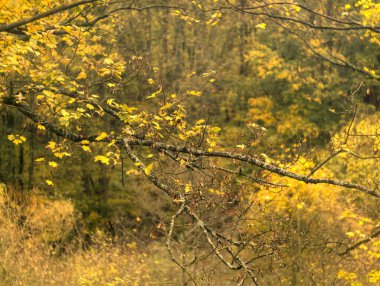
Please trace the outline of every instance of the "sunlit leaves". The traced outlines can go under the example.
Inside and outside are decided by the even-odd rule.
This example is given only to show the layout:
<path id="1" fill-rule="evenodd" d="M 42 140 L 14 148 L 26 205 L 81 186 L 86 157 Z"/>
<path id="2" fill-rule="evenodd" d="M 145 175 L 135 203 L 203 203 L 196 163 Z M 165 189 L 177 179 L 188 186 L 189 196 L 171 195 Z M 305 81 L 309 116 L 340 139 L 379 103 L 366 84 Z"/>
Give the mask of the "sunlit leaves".
<path id="1" fill-rule="evenodd" d="M 76 78 L 78 80 L 85 79 L 87 76 L 87 74 L 83 71 L 81 71 Z"/>
<path id="2" fill-rule="evenodd" d="M 149 164 L 144 170 L 144 172 L 146 175 L 150 175 L 152 171 L 153 167 L 153 163 Z"/>
<path id="3" fill-rule="evenodd" d="M 46 149 L 50 149 L 54 156 L 61 159 L 64 157 L 70 157 L 71 155 L 71 153 L 65 151 L 66 149 L 67 148 L 63 145 L 59 145 L 55 142 L 53 141 L 49 141 L 47 145 L 45 147 Z"/>
<path id="4" fill-rule="evenodd" d="M 107 138 L 108 134 L 104 132 L 102 132 L 94 139 L 97 141 L 101 141 L 106 138 Z"/>
<path id="5" fill-rule="evenodd" d="M 197 97 L 202 95 L 202 92 L 200 91 L 190 90 L 186 92 L 188 93 L 186 94 L 193 96 L 197 96 Z"/>
<path id="6" fill-rule="evenodd" d="M 153 93 L 149 96 L 146 97 L 147 99 L 154 98 L 158 95 L 161 94 L 162 90 L 162 86 L 160 85 L 157 91 Z"/>
<path id="7" fill-rule="evenodd" d="M 19 135 L 9 134 L 7 137 L 9 141 L 10 141 L 14 144 L 17 145 L 21 144 L 26 141 L 26 137 L 25 137 L 21 135 Z"/>
<path id="8" fill-rule="evenodd" d="M 45 181 L 48 186 L 54 186 L 54 184 L 51 180 L 47 180 Z"/>
<path id="9" fill-rule="evenodd" d="M 90 147 L 86 145 L 82 145 L 81 147 L 84 151 L 89 152 L 91 152 L 91 148 Z"/>
<path id="10" fill-rule="evenodd" d="M 48 162 L 48 165 L 54 168 L 57 168 L 58 166 L 59 165 L 55 162 L 53 161 L 49 161 L 51 162 Z"/>
<path id="11" fill-rule="evenodd" d="M 101 162 L 103 164 L 109 165 L 110 163 L 110 162 L 109 158 L 106 157 L 102 155 L 98 155 L 94 157 L 94 161 L 97 162 Z"/>
<path id="12" fill-rule="evenodd" d="M 216 126 L 214 127 L 209 128 L 209 132 L 214 133 L 219 133 L 221 130 L 221 128 Z"/>
<path id="13" fill-rule="evenodd" d="M 192 191 L 192 187 L 191 183 L 189 183 L 185 185 L 185 190 L 184 188 L 185 193 L 190 193 Z"/>
<path id="14" fill-rule="evenodd" d="M 255 27 L 261 29 L 265 30 L 267 25 L 266 23 L 261 23 L 256 25 L 255 26 Z"/>

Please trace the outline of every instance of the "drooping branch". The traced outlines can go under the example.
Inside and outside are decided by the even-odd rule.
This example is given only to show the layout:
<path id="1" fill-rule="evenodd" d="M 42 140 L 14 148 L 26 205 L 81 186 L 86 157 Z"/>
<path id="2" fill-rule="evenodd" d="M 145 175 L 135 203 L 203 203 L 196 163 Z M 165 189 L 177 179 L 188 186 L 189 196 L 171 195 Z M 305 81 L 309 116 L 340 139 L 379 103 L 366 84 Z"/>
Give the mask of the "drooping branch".
<path id="1" fill-rule="evenodd" d="M 45 12 L 39 13 L 33 16 L 28 18 L 22 19 L 18 21 L 0 26 L 0 32 L 8 32 L 25 25 L 30 23 L 59 13 L 65 11 L 72 9 L 76 7 L 92 3 L 98 2 L 100 0 L 84 0 L 76 2 L 70 4 L 62 5 L 55 8 L 49 10 Z"/>
<path id="2" fill-rule="evenodd" d="M 346 21 L 332 17 L 328 15 L 318 12 L 309 7 L 297 3 L 287 2 L 268 3 L 266 4 L 255 6 L 241 6 L 234 4 L 227 0 L 226 1 L 232 10 L 239 12 L 256 16 L 263 16 L 272 19 L 295 23 L 300 24 L 306 27 L 316 30 L 342 31 L 363 30 L 369 30 L 380 34 L 380 27 L 364 25 L 360 23 L 353 21 Z M 342 25 L 343 26 L 329 25 L 319 25 L 295 17 L 285 16 L 267 12 L 264 8 L 275 7 L 275 6 L 280 7 L 285 6 L 293 6 L 303 10 L 307 12 L 328 20 Z"/>
<path id="3" fill-rule="evenodd" d="M 352 245 L 348 247 L 347 248 L 344 252 L 338 254 L 341 256 L 343 256 L 349 253 L 360 246 L 371 241 L 373 239 L 379 236 L 380 236 L 380 229 L 377 229 L 377 230 L 371 233 L 367 238 L 363 239 Z"/>
<path id="4" fill-rule="evenodd" d="M 179 214 L 184 211 L 194 220 L 201 229 L 205 236 L 208 243 L 216 255 L 229 269 L 233 270 L 237 270 L 244 269 L 246 273 L 250 276 L 254 284 L 257 285 L 257 280 L 254 274 L 252 269 L 243 261 L 241 259 L 238 254 L 235 254 L 229 245 L 226 245 L 216 233 L 216 232 L 210 229 L 206 224 L 190 207 L 186 205 L 186 200 L 180 193 L 173 190 L 167 185 L 163 183 L 154 175 L 149 172 L 146 172 L 146 168 L 143 162 L 135 155 L 134 155 L 127 139 L 124 139 L 123 142 L 127 153 L 130 158 L 152 183 L 169 195 L 169 196 L 182 203 L 181 209 L 176 213 Z M 233 260 L 237 262 L 237 266 L 227 261 L 213 241 L 213 237 L 218 243 L 222 244 L 227 251 L 235 259 Z M 170 230 L 170 235 L 171 237 L 172 228 L 174 223 L 173 221 Z M 175 219 L 176 215 L 172 218 Z"/>
<path id="5" fill-rule="evenodd" d="M 280 167 L 274 164 L 263 161 L 254 156 L 235 152 L 221 151 L 207 151 L 186 146 L 178 146 L 151 140 L 143 140 L 135 137 L 123 138 L 112 138 L 117 141 L 119 144 L 128 145 L 128 146 L 133 145 L 149 147 L 158 151 L 170 151 L 176 153 L 182 153 L 192 155 L 197 157 L 214 158 L 229 159 L 236 160 L 250 164 L 275 174 L 309 184 L 326 184 L 344 187 L 350 189 L 355 189 L 372 196 L 380 198 L 380 194 L 377 192 L 359 184 L 327 178 L 311 178 L 307 175 L 303 175 L 295 173 Z M 15 107 L 32 120 L 45 126 L 49 130 L 56 135 L 70 140 L 75 142 L 79 142 L 83 140 L 87 140 L 91 142 L 100 142 L 95 140 L 96 135 L 84 136 L 72 133 L 45 120 L 41 120 L 39 116 L 32 111 L 24 104 L 13 102 L 4 102 L 9 105 Z M 110 141 L 111 138 L 106 138 L 101 141 Z"/>

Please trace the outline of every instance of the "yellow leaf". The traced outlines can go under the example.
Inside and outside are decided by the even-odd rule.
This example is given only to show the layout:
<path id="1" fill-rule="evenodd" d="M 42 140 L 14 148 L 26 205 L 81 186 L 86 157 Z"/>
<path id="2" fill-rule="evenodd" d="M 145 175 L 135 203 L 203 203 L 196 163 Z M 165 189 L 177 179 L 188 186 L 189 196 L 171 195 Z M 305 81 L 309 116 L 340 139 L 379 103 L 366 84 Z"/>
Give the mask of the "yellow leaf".
<path id="1" fill-rule="evenodd" d="M 153 163 L 149 164 L 145 169 L 144 172 L 146 175 L 150 175 L 153 168 Z"/>
<path id="2" fill-rule="evenodd" d="M 264 153 L 260 153 L 260 156 L 264 159 L 265 163 L 271 163 L 271 159 Z"/>
<path id="3" fill-rule="evenodd" d="M 203 119 L 198 120 L 195 124 L 198 125 L 203 123 L 206 121 Z"/>
<path id="4" fill-rule="evenodd" d="M 76 79 L 78 80 L 83 79 L 84 79 L 88 76 L 87 75 L 84 71 L 81 71 L 77 77 Z"/>
<path id="5" fill-rule="evenodd" d="M 97 155 L 96 157 L 95 155 L 95 159 L 94 157 L 95 162 L 99 161 L 104 164 L 109 165 L 109 158 L 106 157 L 101 155 Z"/>
<path id="6" fill-rule="evenodd" d="M 39 124 L 37 127 L 39 130 L 46 130 L 45 126 Z"/>
<path id="7" fill-rule="evenodd" d="M 261 23 L 259 24 L 258 24 L 254 27 L 265 30 L 266 28 L 266 23 Z"/>
<path id="8" fill-rule="evenodd" d="M 192 91 L 187 91 L 187 94 L 194 96 L 199 96 L 203 93 L 201 91 L 197 91 L 191 90 Z"/>
<path id="9" fill-rule="evenodd" d="M 189 183 L 190 184 L 186 184 L 185 187 L 185 192 L 187 193 L 191 192 L 192 188 L 191 184 Z"/>
<path id="10" fill-rule="evenodd" d="M 94 106 L 90 104 L 86 104 L 86 107 L 91 110 L 95 109 L 94 108 Z"/>
<path id="11" fill-rule="evenodd" d="M 71 154 L 66 152 L 54 152 L 53 155 L 58 158 L 63 158 L 65 156 L 71 156 Z"/>
<path id="12" fill-rule="evenodd" d="M 113 146 L 116 142 L 116 140 L 112 139 L 111 142 L 106 146 L 109 147 Z"/>
<path id="13" fill-rule="evenodd" d="M 53 97 L 56 95 L 54 93 L 48 90 L 43 90 L 42 93 L 46 95 L 48 97 Z"/>
<path id="14" fill-rule="evenodd" d="M 161 110 L 164 110 L 170 108 L 172 104 L 170 103 L 169 103 L 165 104 L 165 105 L 161 107 Z"/>
<path id="15" fill-rule="evenodd" d="M 56 143 L 52 141 L 49 141 L 45 148 L 52 149 L 54 149 L 56 147 Z"/>
<path id="16" fill-rule="evenodd" d="M 134 169 L 131 169 L 125 173 L 128 175 L 135 174 L 137 175 L 138 173 L 139 172 Z"/>
<path id="17" fill-rule="evenodd" d="M 50 180 L 47 180 L 45 181 L 47 185 L 52 186 L 55 184 Z"/>
<path id="18" fill-rule="evenodd" d="M 89 146 L 85 145 L 81 146 L 82 149 L 87 152 L 91 152 L 91 150 Z"/>
<path id="19" fill-rule="evenodd" d="M 41 162 L 45 160 L 46 159 L 42 157 L 42 158 L 35 159 L 35 162 Z"/>
<path id="20" fill-rule="evenodd" d="M 109 65 L 114 63 L 115 62 L 111 59 L 109 58 L 105 58 L 107 59 L 104 59 L 104 64 L 108 64 Z"/>
<path id="21" fill-rule="evenodd" d="M 154 82 L 154 80 L 150 78 L 149 77 L 148 82 L 151 86 Z"/>
<path id="22" fill-rule="evenodd" d="M 216 73 L 214 72 L 216 71 L 212 70 L 206 73 L 204 73 L 203 72 L 202 77 L 207 77 Z"/>
<path id="23" fill-rule="evenodd" d="M 217 133 L 221 131 L 221 128 L 219 127 L 213 127 L 208 130 L 213 133 Z"/>
<path id="24" fill-rule="evenodd" d="M 58 165 L 56 162 L 52 161 L 48 163 L 51 167 L 56 168 Z"/>
<path id="25" fill-rule="evenodd" d="M 353 232 L 347 232 L 346 235 L 351 238 L 355 236 L 355 233 Z"/>
<path id="26" fill-rule="evenodd" d="M 98 135 L 95 139 L 96 141 L 100 141 L 107 137 L 108 136 L 107 133 L 103 132 L 101 132 L 100 135 Z"/>
<path id="27" fill-rule="evenodd" d="M 151 94 L 152 95 L 145 97 L 148 99 L 153 98 L 160 94 L 162 91 L 162 86 L 159 86 L 159 89 L 155 92 Z"/>
<path id="28" fill-rule="evenodd" d="M 84 145 L 86 145 L 90 144 L 90 141 L 86 140 L 82 140 L 80 143 Z"/>
<path id="29" fill-rule="evenodd" d="M 296 205 L 298 209 L 302 209 L 304 205 L 303 203 L 297 203 L 297 205 Z"/>

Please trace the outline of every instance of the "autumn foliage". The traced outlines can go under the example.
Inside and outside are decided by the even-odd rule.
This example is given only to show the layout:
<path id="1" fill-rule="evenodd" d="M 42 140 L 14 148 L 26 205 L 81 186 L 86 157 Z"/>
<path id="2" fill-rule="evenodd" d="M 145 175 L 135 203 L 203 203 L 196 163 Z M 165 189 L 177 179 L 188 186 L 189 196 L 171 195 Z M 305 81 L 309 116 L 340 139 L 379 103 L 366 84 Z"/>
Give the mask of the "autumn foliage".
<path id="1" fill-rule="evenodd" d="M 0 257 L 0 285 L 144 285 L 165 283 L 173 285 L 378 285 L 380 281 L 379 163 L 380 157 L 380 5 L 373 0 L 273 1 L 249 0 L 162 1 L 156 0 L 0 1 Z"/>

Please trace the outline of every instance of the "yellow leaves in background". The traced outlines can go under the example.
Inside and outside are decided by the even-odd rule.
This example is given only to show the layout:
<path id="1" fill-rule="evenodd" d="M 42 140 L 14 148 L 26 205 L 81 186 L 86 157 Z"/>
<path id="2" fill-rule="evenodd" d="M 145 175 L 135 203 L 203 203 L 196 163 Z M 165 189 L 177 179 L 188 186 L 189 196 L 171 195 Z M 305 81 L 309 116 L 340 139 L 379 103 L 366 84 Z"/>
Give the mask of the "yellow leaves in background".
<path id="1" fill-rule="evenodd" d="M 266 23 L 261 23 L 256 25 L 255 26 L 255 27 L 261 29 L 265 30 L 267 25 Z"/>
<path id="2" fill-rule="evenodd" d="M 270 97 L 266 96 L 262 96 L 262 97 L 251 98 L 248 102 L 250 107 L 249 112 L 249 117 L 251 121 L 258 122 L 266 126 L 271 125 L 275 123 L 275 119 L 273 113 L 272 115 L 272 110 L 274 105 L 273 102 Z"/>
<path id="3" fill-rule="evenodd" d="M 349 238 L 353 238 L 355 235 L 355 233 L 353 232 L 346 232 L 346 234 Z"/>
<path id="4" fill-rule="evenodd" d="M 97 162 L 99 161 L 100 162 L 104 164 L 109 165 L 110 163 L 109 158 L 106 157 L 101 155 L 97 155 L 96 157 L 95 155 L 94 161 Z"/>
<path id="5" fill-rule="evenodd" d="M 37 129 L 40 130 L 46 130 L 45 126 L 44 126 L 40 124 L 38 124 Z"/>
<path id="6" fill-rule="evenodd" d="M 47 145 L 45 147 L 46 149 L 50 149 L 55 157 L 60 158 L 60 159 L 66 156 L 68 157 L 72 155 L 71 154 L 67 152 L 63 151 L 65 150 L 65 147 L 63 146 L 57 145 L 56 142 L 52 141 L 49 141 Z"/>
<path id="7" fill-rule="evenodd" d="M 83 71 L 81 71 L 76 78 L 78 80 L 87 78 L 87 74 Z"/>
<path id="8" fill-rule="evenodd" d="M 302 202 L 301 203 L 297 203 L 296 207 L 298 208 L 296 209 L 302 209 L 303 208 L 305 204 Z"/>
<path id="9" fill-rule="evenodd" d="M 9 134 L 7 137 L 9 141 L 10 141 L 14 144 L 16 145 L 21 144 L 26 141 L 26 137 L 25 137 L 21 135 L 19 135 Z"/>
<path id="10" fill-rule="evenodd" d="M 47 180 L 45 181 L 48 186 L 54 186 L 54 184 L 51 180 Z"/>
<path id="11" fill-rule="evenodd" d="M 219 133 L 221 130 L 221 128 L 216 126 L 215 127 L 211 127 L 209 130 L 209 132 L 214 133 Z"/>

